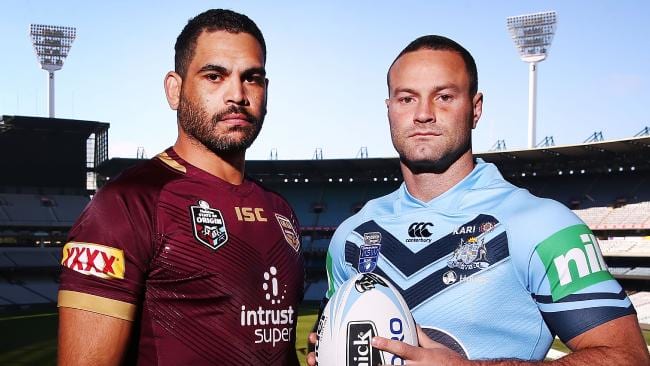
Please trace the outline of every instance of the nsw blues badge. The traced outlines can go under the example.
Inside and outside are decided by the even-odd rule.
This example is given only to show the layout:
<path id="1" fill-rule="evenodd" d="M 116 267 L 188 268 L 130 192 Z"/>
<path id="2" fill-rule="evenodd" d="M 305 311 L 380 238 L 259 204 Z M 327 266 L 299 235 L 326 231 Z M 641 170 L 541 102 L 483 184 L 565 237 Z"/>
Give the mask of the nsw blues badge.
<path id="1" fill-rule="evenodd" d="M 226 243 L 228 239 L 228 235 L 223 217 L 220 211 L 216 209 L 210 208 L 209 204 L 205 201 L 199 199 L 198 206 L 190 206 L 191 216 L 194 236 L 196 240 L 214 250 L 217 249 Z"/>
<path id="2" fill-rule="evenodd" d="M 381 247 L 381 232 L 371 232 L 369 233 L 364 233 L 364 244 L 360 248 L 359 262 L 357 270 L 361 273 L 365 273 L 372 272 L 376 267 L 377 262 Z"/>

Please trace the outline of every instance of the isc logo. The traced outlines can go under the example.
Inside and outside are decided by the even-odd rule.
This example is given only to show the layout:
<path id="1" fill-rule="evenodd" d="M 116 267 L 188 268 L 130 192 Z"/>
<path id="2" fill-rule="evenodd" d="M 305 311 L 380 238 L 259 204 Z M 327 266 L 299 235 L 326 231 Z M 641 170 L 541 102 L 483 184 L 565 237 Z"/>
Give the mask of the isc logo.
<path id="1" fill-rule="evenodd" d="M 263 215 L 264 210 L 261 208 L 242 207 L 236 206 L 235 209 L 238 221 L 254 222 L 253 221 L 265 222 L 268 220 Z"/>
<path id="2" fill-rule="evenodd" d="M 561 230 L 539 244 L 535 249 L 545 267 L 553 300 L 557 301 L 580 290 L 598 283 L 612 279 L 611 275 L 608 271 L 597 243 L 596 239 L 587 226 L 583 224 L 579 224 Z"/>
<path id="3" fill-rule="evenodd" d="M 571 283 L 574 279 L 571 274 L 569 265 L 572 261 L 577 268 L 578 276 L 581 278 L 593 273 L 604 271 L 608 271 L 598 247 L 593 244 L 597 241 L 592 234 L 583 234 L 579 236 L 584 246 L 582 249 L 578 248 L 572 248 L 565 254 L 554 258 L 553 262 L 559 275 L 559 283 L 563 286 Z"/>

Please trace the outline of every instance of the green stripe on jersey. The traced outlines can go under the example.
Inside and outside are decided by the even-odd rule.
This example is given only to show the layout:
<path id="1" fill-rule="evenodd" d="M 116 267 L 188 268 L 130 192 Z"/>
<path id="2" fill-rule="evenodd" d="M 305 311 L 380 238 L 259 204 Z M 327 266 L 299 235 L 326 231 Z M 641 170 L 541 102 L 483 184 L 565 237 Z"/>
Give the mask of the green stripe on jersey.
<path id="1" fill-rule="evenodd" d="M 326 267 L 328 282 L 328 289 L 326 297 L 330 299 L 333 294 L 335 290 L 335 288 L 332 269 L 332 258 L 330 254 L 329 250 L 328 250 L 326 258 Z"/>
<path id="2" fill-rule="evenodd" d="M 536 251 L 544 265 L 550 286 L 553 301 L 557 301 L 567 296 L 592 285 L 612 279 L 612 275 L 608 272 L 596 239 L 588 227 L 583 224 L 568 227 L 554 234 L 537 245 Z"/>

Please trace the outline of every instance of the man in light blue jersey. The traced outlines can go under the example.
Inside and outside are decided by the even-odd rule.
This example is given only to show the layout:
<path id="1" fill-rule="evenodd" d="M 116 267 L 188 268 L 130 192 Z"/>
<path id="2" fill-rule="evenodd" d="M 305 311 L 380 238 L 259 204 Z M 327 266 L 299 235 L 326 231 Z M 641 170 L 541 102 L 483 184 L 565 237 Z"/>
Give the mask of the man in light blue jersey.
<path id="1" fill-rule="evenodd" d="M 469 52 L 452 40 L 438 36 L 424 36 L 413 41 L 398 56 L 388 71 L 389 96 L 386 101 L 392 141 L 399 155 L 404 184 L 395 192 L 368 202 L 363 209 L 340 225 L 332 238 L 327 257 L 329 287 L 325 302 L 346 279 L 360 272 L 374 272 L 388 278 L 401 292 L 421 328 L 419 332 L 420 348 L 378 337 L 373 340 L 373 346 L 401 356 L 410 364 L 435 365 L 528 365 L 543 360 L 556 334 L 574 351 L 555 362 L 562 365 L 649 365 L 650 359 L 632 304 L 621 287 L 608 272 L 596 239 L 587 226 L 566 207 L 552 200 L 538 198 L 504 180 L 495 166 L 472 157 L 471 134 L 482 114 L 483 95 L 477 91 L 477 74 L 475 62 Z M 310 354 L 307 361 L 314 365 L 314 356 Z"/>

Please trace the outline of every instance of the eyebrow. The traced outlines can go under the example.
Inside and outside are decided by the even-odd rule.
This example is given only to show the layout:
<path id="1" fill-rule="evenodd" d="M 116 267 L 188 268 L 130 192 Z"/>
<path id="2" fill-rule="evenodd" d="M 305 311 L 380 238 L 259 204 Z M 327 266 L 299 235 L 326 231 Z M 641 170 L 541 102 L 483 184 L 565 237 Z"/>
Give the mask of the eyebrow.
<path id="1" fill-rule="evenodd" d="M 219 65 L 211 64 L 207 64 L 202 67 L 202 68 L 198 70 L 199 73 L 209 71 L 214 71 L 225 74 L 229 74 L 228 70 L 224 67 Z"/>
<path id="2" fill-rule="evenodd" d="M 246 76 L 258 74 L 265 78 L 266 74 L 266 71 L 264 67 L 254 67 L 246 70 L 241 74 L 244 76 Z"/>
<path id="3" fill-rule="evenodd" d="M 460 88 L 455 85 L 451 84 L 445 84 L 447 85 L 442 84 L 444 85 L 440 85 L 433 88 L 433 92 L 435 93 L 448 89 L 457 92 L 461 91 L 460 90 Z M 399 87 L 395 89 L 394 88 L 393 95 L 401 93 L 406 93 L 419 95 L 421 93 L 411 88 L 407 88 Z"/>
<path id="4" fill-rule="evenodd" d="M 212 64 L 205 64 L 202 68 L 198 70 L 198 73 L 207 72 L 209 71 L 216 72 L 226 75 L 228 75 L 232 72 L 225 67 L 220 65 Z M 242 74 L 244 76 L 248 76 L 252 75 L 259 74 L 264 77 L 266 76 L 266 71 L 264 67 L 253 67 L 245 70 Z"/>

